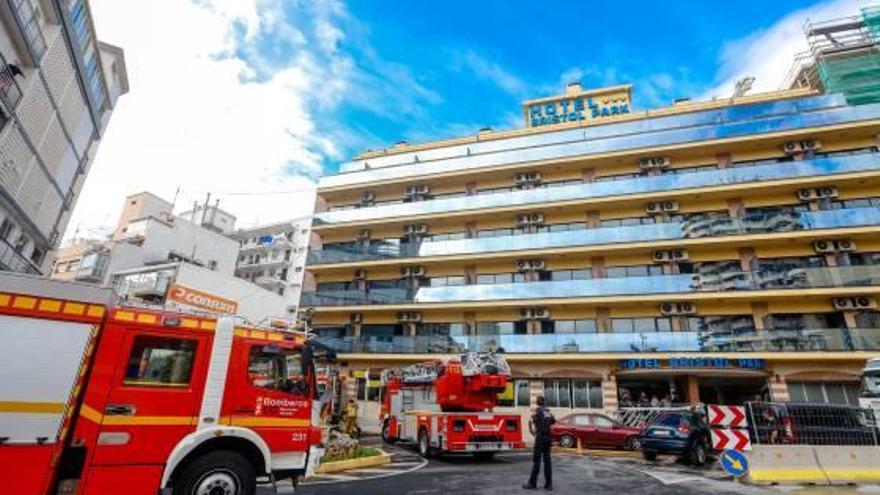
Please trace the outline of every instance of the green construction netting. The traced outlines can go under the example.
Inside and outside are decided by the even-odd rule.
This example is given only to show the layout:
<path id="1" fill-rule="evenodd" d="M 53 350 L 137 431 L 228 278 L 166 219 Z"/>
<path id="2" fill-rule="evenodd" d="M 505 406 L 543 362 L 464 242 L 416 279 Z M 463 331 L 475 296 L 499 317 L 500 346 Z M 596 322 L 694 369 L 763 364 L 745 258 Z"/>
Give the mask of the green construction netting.
<path id="1" fill-rule="evenodd" d="M 818 71 L 825 90 L 830 93 L 837 92 L 843 93 L 849 104 L 860 104 L 880 102 L 880 52 L 837 59 L 826 59 L 820 61 Z M 862 18 L 865 25 L 875 42 L 880 42 L 880 8 L 870 7 L 861 10 Z"/>

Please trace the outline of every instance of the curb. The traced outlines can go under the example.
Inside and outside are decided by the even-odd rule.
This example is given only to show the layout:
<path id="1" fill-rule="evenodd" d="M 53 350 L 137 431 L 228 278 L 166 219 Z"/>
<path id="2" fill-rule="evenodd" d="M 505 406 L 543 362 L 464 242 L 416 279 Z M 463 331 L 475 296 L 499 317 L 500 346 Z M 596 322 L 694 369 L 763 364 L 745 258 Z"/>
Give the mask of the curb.
<path id="1" fill-rule="evenodd" d="M 315 472 L 317 474 L 329 474 L 352 470 L 378 466 L 390 463 L 392 455 L 381 449 L 377 449 L 381 453 L 375 456 L 359 458 L 323 463 L 319 465 Z"/>
<path id="2" fill-rule="evenodd" d="M 597 457 L 622 458 L 641 458 L 642 455 L 640 451 L 607 450 L 591 449 L 584 449 L 580 450 L 575 448 L 552 447 L 552 453 L 559 453 L 575 455 L 587 455 Z"/>

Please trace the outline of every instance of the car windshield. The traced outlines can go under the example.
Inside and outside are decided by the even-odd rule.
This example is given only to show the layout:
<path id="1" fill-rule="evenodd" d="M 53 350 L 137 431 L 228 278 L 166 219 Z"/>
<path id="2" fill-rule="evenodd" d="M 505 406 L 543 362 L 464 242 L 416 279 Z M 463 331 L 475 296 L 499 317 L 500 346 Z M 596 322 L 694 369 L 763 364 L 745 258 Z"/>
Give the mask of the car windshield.
<path id="1" fill-rule="evenodd" d="M 678 427 L 685 418 L 679 415 L 668 414 L 662 416 L 657 420 L 656 424 L 664 426 Z"/>

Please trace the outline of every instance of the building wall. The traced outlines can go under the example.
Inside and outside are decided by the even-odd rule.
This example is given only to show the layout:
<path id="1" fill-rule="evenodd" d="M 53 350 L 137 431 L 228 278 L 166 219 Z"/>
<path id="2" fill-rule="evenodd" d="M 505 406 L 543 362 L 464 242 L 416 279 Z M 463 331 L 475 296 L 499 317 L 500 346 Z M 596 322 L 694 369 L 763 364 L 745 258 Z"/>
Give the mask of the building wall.
<path id="1" fill-rule="evenodd" d="M 59 242 L 91 163 L 117 97 L 127 91 L 122 51 L 117 48 L 98 50 L 87 2 L 79 0 L 62 7 L 61 2 L 25 0 L 0 9 L 3 27 L 0 31 L 0 63 L 16 65 L 21 72 L 9 77 L 0 97 L 0 153 L 5 164 L 0 170 L 0 222 L 6 221 L 12 228 L 5 228 L 0 240 L 0 261 L 4 268 L 18 271 L 41 272 L 52 264 L 51 256 L 46 256 Z M 119 69 L 114 75 L 104 75 L 100 67 L 101 56 Z M 38 27 L 26 33 L 19 27 L 34 16 Z M 113 96 L 108 95 L 106 82 L 112 80 Z"/>
<path id="2" fill-rule="evenodd" d="M 132 221 L 147 217 L 159 217 L 162 215 L 170 215 L 174 206 L 169 202 L 149 192 L 143 192 L 126 197 L 122 210 L 112 237 L 115 241 L 124 237 L 128 226 Z"/>

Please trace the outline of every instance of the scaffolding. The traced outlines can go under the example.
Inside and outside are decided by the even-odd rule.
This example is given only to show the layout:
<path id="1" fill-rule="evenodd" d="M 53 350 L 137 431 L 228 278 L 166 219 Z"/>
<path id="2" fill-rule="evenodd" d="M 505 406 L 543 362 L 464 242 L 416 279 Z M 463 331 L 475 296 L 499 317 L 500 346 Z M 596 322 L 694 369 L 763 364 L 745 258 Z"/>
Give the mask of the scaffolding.
<path id="1" fill-rule="evenodd" d="M 850 105 L 880 102 L 880 7 L 873 6 L 861 9 L 860 15 L 824 21 L 805 23 L 804 30 L 810 50 L 796 55 L 795 62 L 784 83 L 786 88 L 809 87 L 827 93 L 842 93 Z"/>

